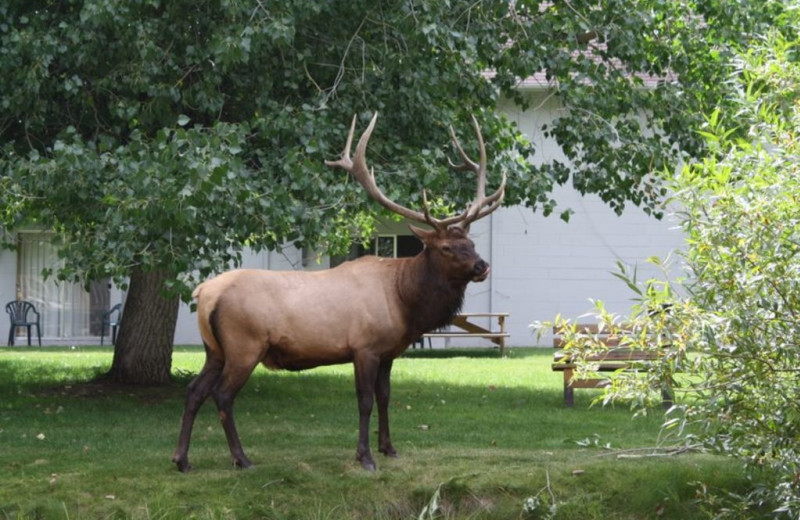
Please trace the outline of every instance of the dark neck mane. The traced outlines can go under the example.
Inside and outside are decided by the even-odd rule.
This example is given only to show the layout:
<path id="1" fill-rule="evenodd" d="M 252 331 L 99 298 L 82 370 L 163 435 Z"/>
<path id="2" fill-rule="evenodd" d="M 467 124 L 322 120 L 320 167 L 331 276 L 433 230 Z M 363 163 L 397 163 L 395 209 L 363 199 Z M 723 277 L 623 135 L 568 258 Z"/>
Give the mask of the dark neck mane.
<path id="1" fill-rule="evenodd" d="M 407 260 L 399 271 L 397 279 L 397 287 L 401 302 L 403 303 L 411 341 L 415 340 L 425 333 L 442 328 L 450 323 L 455 315 L 460 311 L 463 301 L 467 282 L 463 280 L 447 280 L 434 264 L 427 249 L 416 256 Z"/>

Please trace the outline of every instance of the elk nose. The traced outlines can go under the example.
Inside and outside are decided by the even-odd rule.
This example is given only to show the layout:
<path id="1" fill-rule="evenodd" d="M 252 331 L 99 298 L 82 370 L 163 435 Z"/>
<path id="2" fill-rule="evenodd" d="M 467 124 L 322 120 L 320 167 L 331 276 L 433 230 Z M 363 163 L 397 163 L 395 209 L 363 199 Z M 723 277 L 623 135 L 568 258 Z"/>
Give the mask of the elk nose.
<path id="1" fill-rule="evenodd" d="M 473 270 L 473 281 L 483 281 L 487 277 L 489 273 L 490 267 L 488 263 L 481 259 L 475 263 Z"/>

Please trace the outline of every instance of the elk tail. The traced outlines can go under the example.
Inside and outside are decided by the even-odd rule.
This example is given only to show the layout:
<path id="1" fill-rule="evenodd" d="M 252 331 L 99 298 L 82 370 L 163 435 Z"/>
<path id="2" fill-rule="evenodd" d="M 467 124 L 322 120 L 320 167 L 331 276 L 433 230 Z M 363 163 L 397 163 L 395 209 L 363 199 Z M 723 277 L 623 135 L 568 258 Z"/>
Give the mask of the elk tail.
<path id="1" fill-rule="evenodd" d="M 219 325 L 218 300 L 214 298 L 201 298 L 205 284 L 201 284 L 196 287 L 192 293 L 192 298 L 197 299 L 197 314 L 198 326 L 203 342 L 205 345 L 207 355 L 215 357 L 220 359 L 224 359 L 224 351 L 221 343 L 219 339 Z"/>

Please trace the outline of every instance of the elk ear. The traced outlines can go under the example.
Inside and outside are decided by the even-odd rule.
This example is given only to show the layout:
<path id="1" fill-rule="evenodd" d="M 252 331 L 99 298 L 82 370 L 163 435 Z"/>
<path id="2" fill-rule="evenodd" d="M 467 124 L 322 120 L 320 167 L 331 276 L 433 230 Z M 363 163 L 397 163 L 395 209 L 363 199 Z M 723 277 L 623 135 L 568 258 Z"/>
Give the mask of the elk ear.
<path id="1" fill-rule="evenodd" d="M 434 230 L 426 230 L 409 224 L 409 228 L 415 236 L 417 236 L 425 245 L 430 240 L 436 236 L 437 232 Z"/>

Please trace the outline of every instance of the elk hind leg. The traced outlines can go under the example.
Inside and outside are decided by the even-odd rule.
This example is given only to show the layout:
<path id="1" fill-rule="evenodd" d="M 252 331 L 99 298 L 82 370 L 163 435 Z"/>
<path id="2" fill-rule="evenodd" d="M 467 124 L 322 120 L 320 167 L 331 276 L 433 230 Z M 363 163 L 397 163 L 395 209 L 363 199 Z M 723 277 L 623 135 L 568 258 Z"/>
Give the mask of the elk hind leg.
<path id="1" fill-rule="evenodd" d="M 258 362 L 258 358 L 250 360 L 239 359 L 236 363 L 227 362 L 223 370 L 222 376 L 214 387 L 212 394 L 218 409 L 221 423 L 227 439 L 234 466 L 242 468 L 252 467 L 252 462 L 245 456 L 235 424 L 233 410 L 233 402 L 238 392 L 244 385 Z"/>
<path id="2" fill-rule="evenodd" d="M 178 443 L 172 459 L 181 472 L 187 472 L 191 467 L 188 461 L 188 452 L 193 425 L 198 411 L 207 398 L 218 381 L 222 372 L 224 361 L 210 355 L 206 345 L 207 355 L 205 363 L 201 371 L 188 386 Z"/>

